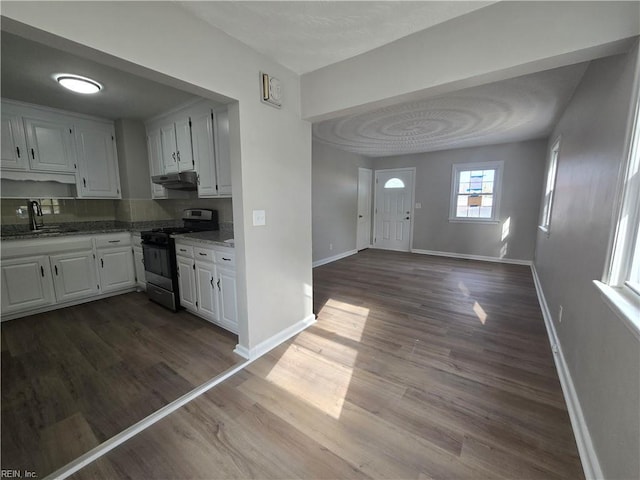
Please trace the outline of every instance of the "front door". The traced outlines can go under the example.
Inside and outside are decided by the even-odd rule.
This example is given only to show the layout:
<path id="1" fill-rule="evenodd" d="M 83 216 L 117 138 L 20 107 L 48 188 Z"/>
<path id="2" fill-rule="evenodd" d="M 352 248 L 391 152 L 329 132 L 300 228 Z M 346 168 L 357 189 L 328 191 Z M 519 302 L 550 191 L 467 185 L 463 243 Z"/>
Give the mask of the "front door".
<path id="1" fill-rule="evenodd" d="M 357 222 L 357 250 L 359 251 L 369 247 L 371 243 L 371 210 L 372 178 L 372 170 L 364 168 L 358 168 L 358 198 L 357 211 L 358 215 Z"/>
<path id="2" fill-rule="evenodd" d="M 409 251 L 411 238 L 411 222 L 413 210 L 412 206 L 414 185 L 414 169 L 376 170 L 375 220 L 375 228 L 374 247 L 383 249 L 403 251 Z"/>

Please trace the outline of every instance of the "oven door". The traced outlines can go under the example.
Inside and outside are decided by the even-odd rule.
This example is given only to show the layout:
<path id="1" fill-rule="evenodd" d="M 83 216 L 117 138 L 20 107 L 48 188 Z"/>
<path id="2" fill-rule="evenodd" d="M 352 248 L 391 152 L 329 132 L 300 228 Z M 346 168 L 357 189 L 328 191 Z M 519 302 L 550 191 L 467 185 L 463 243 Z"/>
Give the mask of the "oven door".
<path id="1" fill-rule="evenodd" d="M 159 286 L 168 290 L 173 290 L 172 285 L 172 276 L 170 250 L 168 245 L 158 245 L 142 243 L 143 255 L 145 268 L 146 280 L 149 282 Z"/>

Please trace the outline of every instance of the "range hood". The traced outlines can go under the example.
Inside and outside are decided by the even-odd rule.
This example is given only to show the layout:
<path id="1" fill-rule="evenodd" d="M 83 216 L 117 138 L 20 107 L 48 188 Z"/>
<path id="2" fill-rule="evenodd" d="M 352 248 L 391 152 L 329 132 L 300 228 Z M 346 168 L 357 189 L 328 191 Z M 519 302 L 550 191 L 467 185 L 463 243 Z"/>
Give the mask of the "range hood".
<path id="1" fill-rule="evenodd" d="M 187 172 L 171 173 L 163 175 L 158 175 L 152 176 L 152 182 L 161 185 L 167 189 L 184 190 L 188 190 L 193 191 L 197 190 L 197 173 L 193 171 L 185 171 Z"/>

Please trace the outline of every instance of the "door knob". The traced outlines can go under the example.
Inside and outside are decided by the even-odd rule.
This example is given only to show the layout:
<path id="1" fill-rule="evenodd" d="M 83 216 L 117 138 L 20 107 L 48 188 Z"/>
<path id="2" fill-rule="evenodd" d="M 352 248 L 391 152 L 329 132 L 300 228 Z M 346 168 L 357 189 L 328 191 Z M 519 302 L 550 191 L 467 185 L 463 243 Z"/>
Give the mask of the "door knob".
<path id="1" fill-rule="evenodd" d="M 359 218 L 363 218 L 363 215 L 358 215 Z"/>
<path id="2" fill-rule="evenodd" d="M 404 219 L 408 220 L 411 218 L 408 216 Z"/>

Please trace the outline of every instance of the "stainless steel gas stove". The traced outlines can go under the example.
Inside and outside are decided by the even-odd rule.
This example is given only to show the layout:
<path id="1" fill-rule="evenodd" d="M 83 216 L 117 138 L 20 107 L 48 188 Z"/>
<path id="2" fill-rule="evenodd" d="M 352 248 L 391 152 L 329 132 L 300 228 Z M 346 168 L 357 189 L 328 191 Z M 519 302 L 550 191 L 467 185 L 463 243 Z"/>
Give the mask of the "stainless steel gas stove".
<path id="1" fill-rule="evenodd" d="M 172 227 L 155 229 L 141 232 L 141 236 L 147 286 L 147 293 L 150 299 L 174 311 L 180 309 L 177 270 L 175 252 L 175 243 L 171 235 L 181 233 L 219 230 L 218 215 L 217 210 L 201 209 L 185 209 L 182 218 L 184 225 L 180 227 Z"/>

